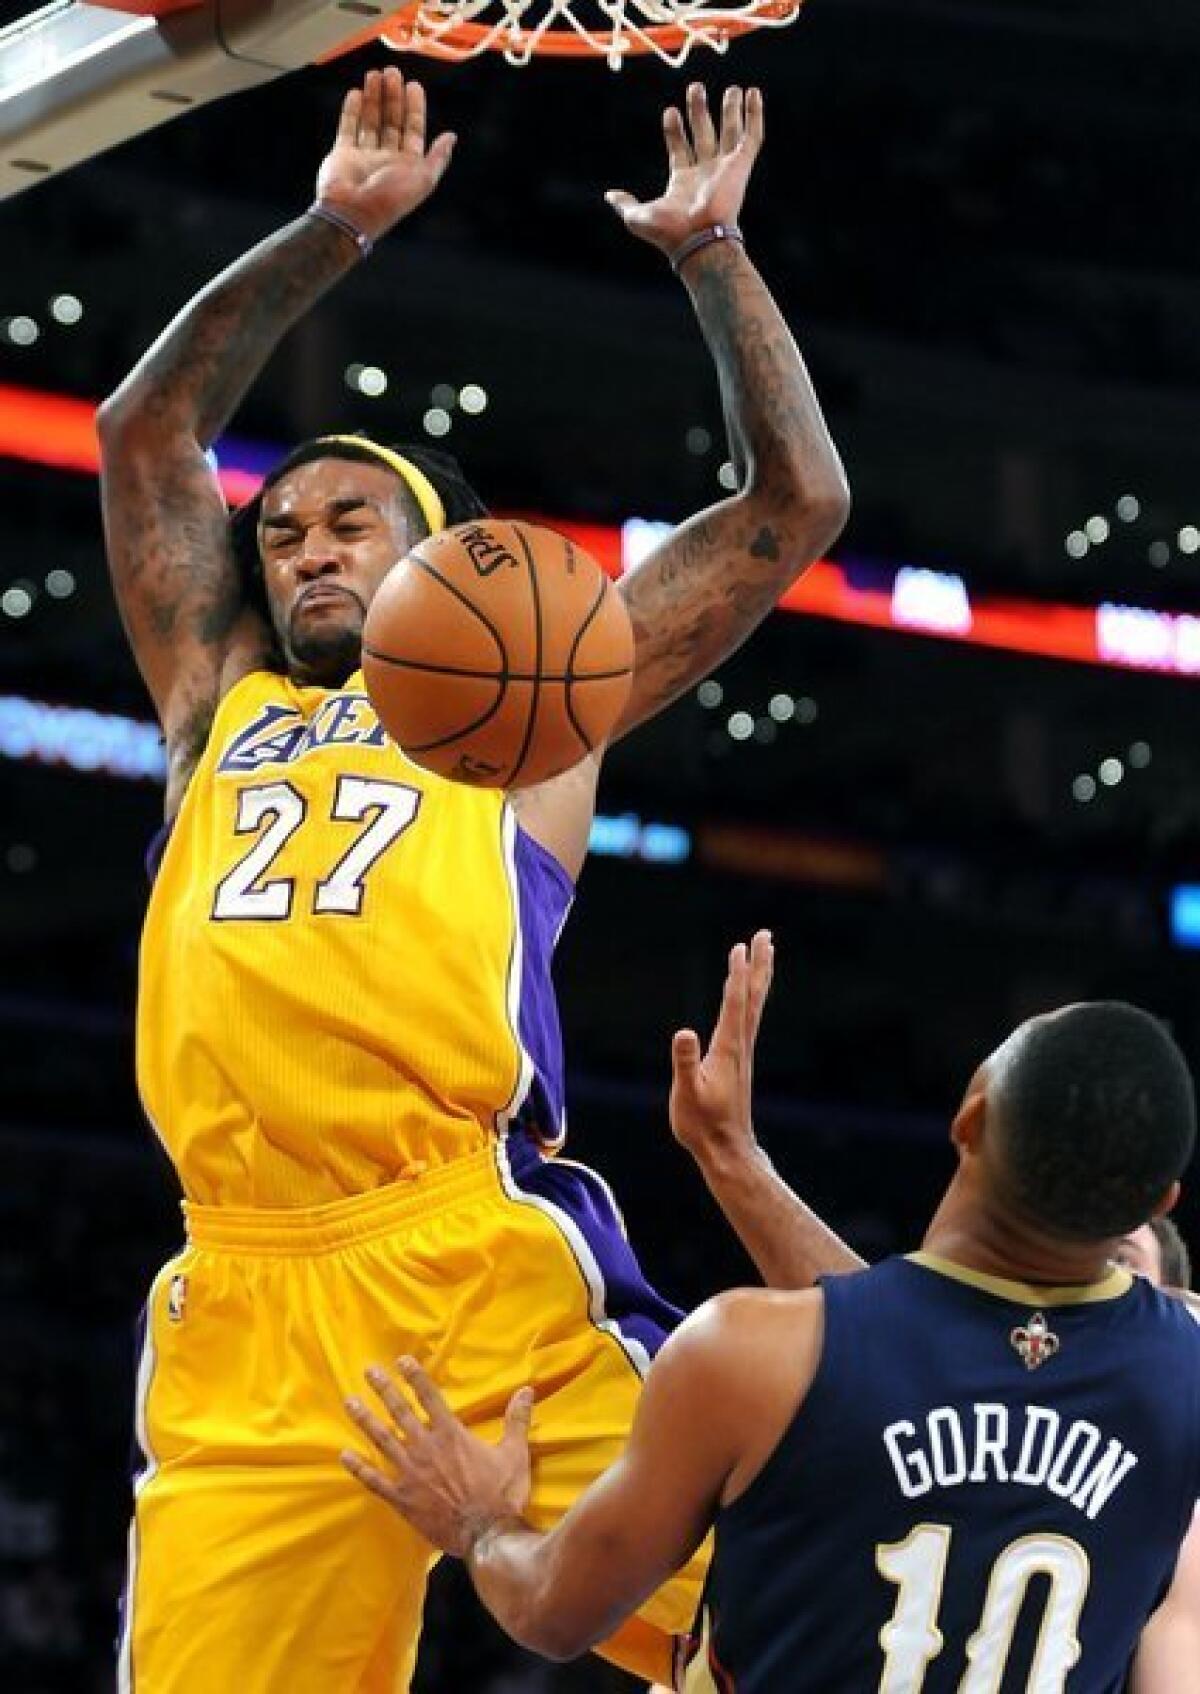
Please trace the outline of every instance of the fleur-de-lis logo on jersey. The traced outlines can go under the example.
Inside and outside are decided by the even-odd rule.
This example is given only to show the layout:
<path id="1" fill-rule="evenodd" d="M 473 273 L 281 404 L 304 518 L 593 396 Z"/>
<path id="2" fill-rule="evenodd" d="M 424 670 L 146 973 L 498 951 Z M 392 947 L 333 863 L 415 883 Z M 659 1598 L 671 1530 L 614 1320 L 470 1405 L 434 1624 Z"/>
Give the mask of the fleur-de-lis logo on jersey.
<path id="1" fill-rule="evenodd" d="M 1045 1317 L 1040 1311 L 1031 1316 L 1025 1325 L 1015 1327 L 1010 1333 L 1010 1342 L 1021 1358 L 1027 1370 L 1035 1370 L 1057 1353 L 1060 1347 L 1059 1337 L 1051 1331 Z"/>

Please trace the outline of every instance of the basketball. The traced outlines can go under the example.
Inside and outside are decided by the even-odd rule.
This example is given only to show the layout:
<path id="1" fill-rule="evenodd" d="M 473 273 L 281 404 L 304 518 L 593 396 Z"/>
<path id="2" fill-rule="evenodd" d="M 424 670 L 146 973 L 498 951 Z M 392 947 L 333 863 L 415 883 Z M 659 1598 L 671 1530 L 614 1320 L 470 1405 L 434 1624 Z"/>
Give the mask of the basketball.
<path id="1" fill-rule="evenodd" d="M 594 559 L 563 534 L 527 523 L 486 519 L 455 526 L 423 540 L 390 571 L 370 606 L 363 637 L 363 674 L 380 722 L 405 753 L 421 766 L 453 780 L 491 787 L 516 788 L 535 785 L 571 767 L 607 741 L 630 695 L 634 637 L 624 603 Z"/>

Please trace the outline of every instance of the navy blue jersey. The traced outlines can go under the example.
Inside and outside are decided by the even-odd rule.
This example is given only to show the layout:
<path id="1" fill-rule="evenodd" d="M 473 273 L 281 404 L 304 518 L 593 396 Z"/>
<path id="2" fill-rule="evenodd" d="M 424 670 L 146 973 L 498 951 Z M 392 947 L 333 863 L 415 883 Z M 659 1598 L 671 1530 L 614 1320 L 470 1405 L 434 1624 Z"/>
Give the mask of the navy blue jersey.
<path id="1" fill-rule="evenodd" d="M 1089 1289 L 1040 1290 L 975 1274 L 924 1254 L 824 1282 L 825 1322 L 821 1361 L 808 1396 L 757 1480 L 717 1521 L 716 1547 L 685 1685 L 690 1694 L 712 1689 L 762 1694 L 1117 1694 L 1143 1626 L 1165 1593 L 1200 1490 L 1200 1330 L 1182 1305 L 1121 1270 Z"/>

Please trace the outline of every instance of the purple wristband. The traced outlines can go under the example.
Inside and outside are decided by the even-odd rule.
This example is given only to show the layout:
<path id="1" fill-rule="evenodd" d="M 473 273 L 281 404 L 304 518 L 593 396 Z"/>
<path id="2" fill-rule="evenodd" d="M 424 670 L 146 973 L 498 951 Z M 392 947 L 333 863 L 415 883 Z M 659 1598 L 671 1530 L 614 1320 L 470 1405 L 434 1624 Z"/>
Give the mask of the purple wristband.
<path id="1" fill-rule="evenodd" d="M 682 265 L 695 253 L 716 242 L 728 240 L 736 242 L 744 246 L 744 237 L 735 225 L 716 223 L 695 233 L 686 240 L 669 256 L 672 267 L 676 274 L 680 272 Z"/>
<path id="2" fill-rule="evenodd" d="M 326 222 L 353 240 L 364 259 L 371 254 L 374 244 L 371 238 L 343 214 L 317 201 L 309 208 L 306 215 Z"/>

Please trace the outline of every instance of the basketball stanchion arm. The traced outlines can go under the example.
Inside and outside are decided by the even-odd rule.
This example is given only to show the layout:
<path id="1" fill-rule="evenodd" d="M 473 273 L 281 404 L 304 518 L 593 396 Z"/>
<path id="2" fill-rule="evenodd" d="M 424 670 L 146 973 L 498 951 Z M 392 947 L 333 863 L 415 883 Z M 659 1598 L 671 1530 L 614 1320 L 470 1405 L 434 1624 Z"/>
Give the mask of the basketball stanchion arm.
<path id="1" fill-rule="evenodd" d="M 0 199 L 9 198 L 82 161 L 213 100 L 265 83 L 336 52 L 397 10 L 391 0 L 201 0 L 127 0 L 126 8 L 59 0 L 0 30 Z"/>

